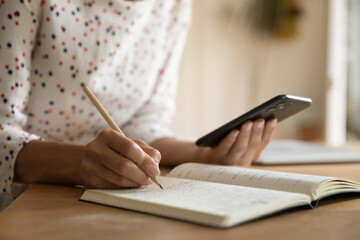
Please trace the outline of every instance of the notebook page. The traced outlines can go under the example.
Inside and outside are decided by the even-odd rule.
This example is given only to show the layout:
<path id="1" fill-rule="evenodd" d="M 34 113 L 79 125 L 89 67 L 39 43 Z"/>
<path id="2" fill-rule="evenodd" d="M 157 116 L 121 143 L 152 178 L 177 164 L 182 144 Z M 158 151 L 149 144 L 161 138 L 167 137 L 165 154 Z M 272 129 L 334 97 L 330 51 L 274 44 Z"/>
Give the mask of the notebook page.
<path id="1" fill-rule="evenodd" d="M 173 169 L 168 176 L 179 178 L 191 179 L 203 181 L 223 183 L 235 185 L 278 190 L 291 192 L 304 193 L 310 196 L 315 200 L 315 191 L 318 185 L 322 182 L 334 178 L 330 177 L 317 176 L 302 174 L 298 174 L 282 172 L 278 172 L 263 170 L 235 167 L 212 165 L 192 163 L 185 163 Z"/>
<path id="2" fill-rule="evenodd" d="M 241 212 L 241 215 L 245 220 L 257 217 L 267 212 L 270 213 L 287 207 L 285 206 L 294 206 L 300 203 L 309 203 L 310 199 L 307 195 L 291 193 L 238 186 L 213 183 L 166 177 L 158 177 L 163 187 L 163 191 L 156 184 L 134 189 L 100 190 L 88 190 L 85 192 L 102 193 L 102 197 L 97 197 L 97 199 L 92 199 L 87 197 L 82 200 L 88 200 L 101 203 L 140 211 L 150 212 L 166 216 L 171 215 L 178 218 L 183 218 L 187 217 L 196 218 L 196 213 L 204 213 L 212 215 L 228 217 L 237 212 Z M 133 201 L 127 202 L 126 206 L 121 204 L 121 199 L 129 199 Z M 183 210 L 189 210 L 194 212 L 193 216 L 189 216 L 189 212 L 183 215 Z M 109 195 L 113 196 L 112 200 L 106 200 Z M 162 208 L 162 206 L 173 207 L 171 208 Z M 251 212 L 250 216 L 245 213 Z M 149 203 L 154 205 L 145 205 Z"/>

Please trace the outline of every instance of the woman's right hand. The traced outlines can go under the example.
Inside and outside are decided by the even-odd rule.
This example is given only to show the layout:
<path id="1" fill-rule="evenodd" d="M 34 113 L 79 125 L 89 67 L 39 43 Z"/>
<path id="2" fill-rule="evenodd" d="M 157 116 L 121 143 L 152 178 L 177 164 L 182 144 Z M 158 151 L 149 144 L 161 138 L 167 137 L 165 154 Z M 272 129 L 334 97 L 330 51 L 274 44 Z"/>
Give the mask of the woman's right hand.
<path id="1" fill-rule="evenodd" d="M 113 130 L 103 130 L 93 141 L 85 145 L 81 163 L 80 172 L 83 186 L 90 188 L 107 188 L 130 187 L 137 187 L 143 185 L 152 184 L 151 177 L 156 177 L 160 172 L 158 167 L 161 157 L 160 152 L 139 139 L 134 141 L 119 133 Z"/>

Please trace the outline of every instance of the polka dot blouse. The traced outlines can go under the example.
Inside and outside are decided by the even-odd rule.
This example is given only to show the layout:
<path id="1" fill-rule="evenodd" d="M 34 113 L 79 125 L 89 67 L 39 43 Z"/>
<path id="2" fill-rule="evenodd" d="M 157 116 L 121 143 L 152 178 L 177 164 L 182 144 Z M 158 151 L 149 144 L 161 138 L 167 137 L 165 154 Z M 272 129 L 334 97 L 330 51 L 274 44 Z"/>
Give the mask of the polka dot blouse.
<path id="1" fill-rule="evenodd" d="M 34 139 L 86 143 L 94 139 L 101 130 L 109 127 L 82 91 L 81 85 L 85 84 L 92 90 L 127 136 L 133 139 L 142 139 L 148 143 L 171 134 L 166 128 L 175 109 L 174 102 L 176 91 L 178 66 L 190 21 L 191 11 L 191 0 L 147 0 L 132 2 L 121 0 L 0 0 L 0 192 L 0 210 L 9 204 L 14 197 L 17 184 L 12 182 L 15 159 L 24 144 Z"/>

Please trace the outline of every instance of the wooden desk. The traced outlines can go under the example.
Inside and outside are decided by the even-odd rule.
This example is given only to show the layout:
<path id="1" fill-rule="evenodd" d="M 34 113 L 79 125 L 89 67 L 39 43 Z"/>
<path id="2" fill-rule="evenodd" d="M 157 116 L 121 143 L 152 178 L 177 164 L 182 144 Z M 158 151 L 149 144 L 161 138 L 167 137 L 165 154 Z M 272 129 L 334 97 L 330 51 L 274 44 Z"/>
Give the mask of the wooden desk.
<path id="1" fill-rule="evenodd" d="M 141 213 L 119 209 L 78 201 L 83 191 L 75 188 L 69 187 L 39 184 L 34 184 L 7 208 L 0 215 L 0 239 L 75 239 L 79 240 L 106 239 L 130 239 L 134 240 L 155 239 L 207 240 L 212 239 L 246 239 L 250 240 L 265 239 L 324 239 L 328 240 L 337 239 L 360 240 L 360 200 L 359 195 L 327 199 L 321 202 L 318 208 L 313 210 L 307 209 L 296 209 L 227 229 L 218 229 Z M 255 166 L 254 168 L 342 177 L 360 181 L 360 163 L 351 164 L 280 166 L 265 167 Z"/>

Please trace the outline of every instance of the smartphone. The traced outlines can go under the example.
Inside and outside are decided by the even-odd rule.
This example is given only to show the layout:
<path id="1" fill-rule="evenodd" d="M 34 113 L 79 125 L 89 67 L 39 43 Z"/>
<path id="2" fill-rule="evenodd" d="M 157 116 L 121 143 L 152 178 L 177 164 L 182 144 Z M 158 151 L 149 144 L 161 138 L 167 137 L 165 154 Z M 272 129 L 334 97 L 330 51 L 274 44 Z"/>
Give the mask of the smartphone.
<path id="1" fill-rule="evenodd" d="M 217 145 L 223 138 L 227 136 L 230 131 L 234 129 L 239 129 L 244 122 L 249 121 L 253 121 L 262 117 L 265 121 L 276 118 L 278 122 L 291 116 L 303 110 L 311 105 L 312 101 L 310 98 L 307 98 L 283 94 L 274 97 L 233 120 L 220 127 L 200 138 L 196 141 L 196 145 L 201 146 L 208 146 L 213 147 Z"/>

